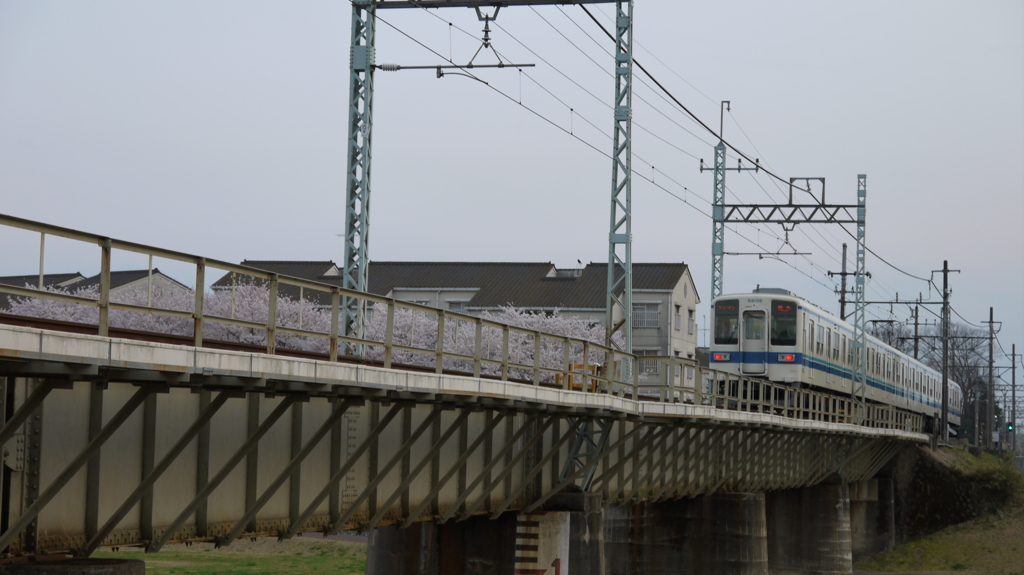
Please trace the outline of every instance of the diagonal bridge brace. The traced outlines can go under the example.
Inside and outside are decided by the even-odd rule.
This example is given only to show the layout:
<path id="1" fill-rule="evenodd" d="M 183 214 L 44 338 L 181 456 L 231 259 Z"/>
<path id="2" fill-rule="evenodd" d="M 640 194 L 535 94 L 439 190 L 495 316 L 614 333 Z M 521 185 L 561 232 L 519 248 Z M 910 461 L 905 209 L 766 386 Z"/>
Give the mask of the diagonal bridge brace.
<path id="1" fill-rule="evenodd" d="M 491 439 L 491 434 L 496 427 L 510 415 L 504 412 L 498 412 L 498 417 L 494 418 L 477 438 L 454 463 L 449 470 L 436 484 L 417 507 L 412 511 L 402 524 L 401 528 L 407 528 L 418 519 L 420 515 L 429 505 L 454 474 L 462 468 L 477 448 L 487 439 Z M 518 435 L 507 443 L 513 443 L 522 434 Z M 523 426 L 521 432 L 527 427 Z"/>
<path id="2" fill-rule="evenodd" d="M 103 445 L 120 427 L 144 402 L 148 396 L 162 388 L 158 386 L 142 386 L 137 391 L 73 460 L 64 469 L 29 508 L 25 510 L 15 523 L 0 537 L 0 549 L 5 549 L 39 514 L 43 509 L 94 455 L 99 452 Z"/>
<path id="3" fill-rule="evenodd" d="M 110 517 L 107 521 L 85 545 L 75 553 L 75 557 L 87 557 L 95 551 L 120 522 L 149 490 L 195 437 L 235 392 L 222 391 L 202 412 L 167 453 L 142 480 L 139 485 L 125 500 L 122 504 Z"/>
<path id="4" fill-rule="evenodd" d="M 159 551 L 176 533 L 181 526 L 225 479 L 234 469 L 251 451 L 257 447 L 262 438 L 280 418 L 299 398 L 289 395 L 284 398 L 279 404 L 265 419 L 256 430 L 236 451 L 224 464 L 218 472 L 179 514 L 165 530 L 161 536 L 149 544 L 146 551 L 150 553 Z"/>
<path id="5" fill-rule="evenodd" d="M 230 532 L 217 540 L 217 547 L 223 547 L 228 545 L 238 538 L 245 528 L 249 524 L 283 484 L 291 478 L 294 471 L 299 468 L 307 456 L 313 451 L 341 417 L 346 413 L 349 408 L 359 402 L 351 399 L 336 404 L 331 414 L 310 438 L 302 448 L 255 502 L 236 523 Z"/>

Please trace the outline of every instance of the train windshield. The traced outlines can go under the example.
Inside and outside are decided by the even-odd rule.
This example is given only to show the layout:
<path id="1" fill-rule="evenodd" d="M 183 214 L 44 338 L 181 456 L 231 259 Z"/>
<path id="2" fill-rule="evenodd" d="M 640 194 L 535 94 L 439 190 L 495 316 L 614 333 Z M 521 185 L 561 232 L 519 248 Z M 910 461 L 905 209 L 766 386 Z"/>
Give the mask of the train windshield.
<path id="1" fill-rule="evenodd" d="M 772 306 L 770 342 L 772 346 L 795 346 L 797 333 L 797 313 L 796 304 L 792 302 L 773 300 Z"/>
<path id="2" fill-rule="evenodd" d="M 739 300 L 719 300 L 715 306 L 715 345 L 736 345 L 738 341 Z"/>

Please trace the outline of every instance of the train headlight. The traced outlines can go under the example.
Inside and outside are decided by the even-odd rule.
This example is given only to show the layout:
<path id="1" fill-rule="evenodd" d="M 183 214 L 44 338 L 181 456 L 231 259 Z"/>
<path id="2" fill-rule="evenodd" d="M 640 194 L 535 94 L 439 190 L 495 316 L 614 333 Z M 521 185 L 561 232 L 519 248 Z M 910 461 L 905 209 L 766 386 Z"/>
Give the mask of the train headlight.
<path id="1" fill-rule="evenodd" d="M 780 354 L 778 357 L 778 361 L 781 363 L 791 363 L 795 361 L 796 357 L 794 354 Z"/>
<path id="2" fill-rule="evenodd" d="M 730 353 L 713 353 L 712 357 L 714 361 L 730 361 Z"/>

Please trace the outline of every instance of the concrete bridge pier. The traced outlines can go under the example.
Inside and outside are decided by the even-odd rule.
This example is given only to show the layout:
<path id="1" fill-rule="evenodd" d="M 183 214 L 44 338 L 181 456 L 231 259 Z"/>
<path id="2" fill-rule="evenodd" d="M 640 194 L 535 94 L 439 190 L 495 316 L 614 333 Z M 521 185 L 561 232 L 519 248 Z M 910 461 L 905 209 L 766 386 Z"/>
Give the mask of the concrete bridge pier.
<path id="1" fill-rule="evenodd" d="M 396 525 L 379 527 L 370 531 L 369 537 L 366 574 L 371 575 L 506 575 L 512 575 L 516 552 L 517 513 L 505 513 L 495 521 L 484 515 L 473 517 L 461 522 L 451 521 L 440 525 L 431 521 L 419 521 L 404 529 Z"/>
<path id="2" fill-rule="evenodd" d="M 394 526 L 378 528 L 371 533 L 366 574 L 511 575 L 599 575 L 610 574 L 663 575 L 675 574 L 730 575 L 768 575 L 768 563 L 765 498 L 763 493 L 723 493 L 698 498 L 602 508 L 599 495 L 575 494 L 555 498 L 547 511 L 525 514 L 506 513 L 494 522 L 484 516 L 438 525 L 424 521 L 404 530 Z"/>
<path id="3" fill-rule="evenodd" d="M 612 506 L 605 510 L 605 543 L 606 573 L 651 574 L 663 575 L 684 573 L 726 575 L 763 575 L 768 573 L 767 537 L 765 519 L 765 498 L 763 493 L 719 493 L 702 497 L 641 504 L 625 507 Z"/>
<path id="4" fill-rule="evenodd" d="M 852 551 L 854 561 L 873 555 L 895 546 L 894 480 L 887 478 L 877 478 L 849 484 Z"/>
<path id="5" fill-rule="evenodd" d="M 767 492 L 766 498 L 769 570 L 774 575 L 835 575 L 852 573 L 852 546 L 849 486 L 842 483 L 818 485 L 796 489 Z"/>

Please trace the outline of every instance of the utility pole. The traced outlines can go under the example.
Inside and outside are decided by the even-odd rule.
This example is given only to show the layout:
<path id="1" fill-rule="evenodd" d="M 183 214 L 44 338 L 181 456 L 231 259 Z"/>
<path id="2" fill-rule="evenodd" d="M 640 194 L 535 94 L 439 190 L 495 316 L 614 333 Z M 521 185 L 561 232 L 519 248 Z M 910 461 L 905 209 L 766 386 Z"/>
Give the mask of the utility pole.
<path id="1" fill-rule="evenodd" d="M 919 313 L 920 307 L 915 305 L 913 316 L 914 316 L 914 346 L 913 357 L 918 360 L 919 357 Z"/>
<path id="2" fill-rule="evenodd" d="M 1011 357 L 1011 394 L 1012 408 L 1010 420 L 1011 428 L 1011 451 L 1015 456 L 1017 452 L 1016 438 L 1017 434 L 1016 424 L 1017 414 L 1016 385 L 1016 366 L 1017 362 L 1016 345 L 1013 343 Z"/>
<path id="3" fill-rule="evenodd" d="M 948 260 L 944 260 L 943 273 L 943 288 L 942 323 L 942 342 L 943 346 L 942 361 L 942 387 L 941 402 L 940 431 L 942 439 L 948 440 L 948 391 L 949 369 L 949 319 Z"/>
<path id="4" fill-rule="evenodd" d="M 994 372 L 993 368 L 994 364 L 994 351 L 993 347 L 994 341 L 994 310 L 990 306 L 989 325 L 989 358 L 988 381 L 986 411 L 986 426 L 990 433 L 986 437 L 986 444 L 992 449 L 992 444 L 994 427 L 993 423 L 994 405 L 994 382 L 993 378 Z"/>
<path id="5" fill-rule="evenodd" d="M 948 275 L 951 271 L 959 273 L 960 270 L 949 270 L 948 265 L 948 260 L 944 260 L 943 269 L 934 271 L 932 273 L 943 273 L 942 308 L 941 320 L 942 328 L 942 391 L 941 414 L 940 418 L 942 439 L 948 440 L 948 394 L 949 372 L 949 322 L 950 321 Z"/>
<path id="6" fill-rule="evenodd" d="M 994 423 L 994 393 L 995 389 L 994 384 L 994 339 L 996 332 L 996 323 L 1000 323 L 994 321 L 994 309 L 990 307 L 989 321 L 981 323 L 988 323 L 989 327 L 989 354 L 988 383 L 986 391 L 987 398 L 985 416 L 986 425 L 985 426 L 987 431 L 985 439 L 984 445 L 990 448 L 993 447 L 993 438 L 991 432 L 995 430 Z"/>
<path id="7" fill-rule="evenodd" d="M 845 321 L 846 317 L 845 309 L 847 301 L 846 302 L 847 288 L 847 275 L 854 275 L 853 272 L 847 272 L 847 244 L 843 243 L 842 262 L 842 271 L 837 273 L 829 271 L 828 274 L 831 278 L 835 275 L 841 276 L 840 301 L 840 318 Z"/>

